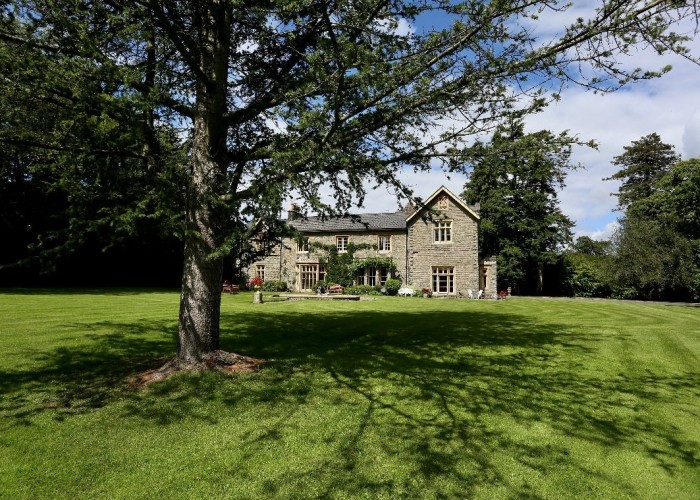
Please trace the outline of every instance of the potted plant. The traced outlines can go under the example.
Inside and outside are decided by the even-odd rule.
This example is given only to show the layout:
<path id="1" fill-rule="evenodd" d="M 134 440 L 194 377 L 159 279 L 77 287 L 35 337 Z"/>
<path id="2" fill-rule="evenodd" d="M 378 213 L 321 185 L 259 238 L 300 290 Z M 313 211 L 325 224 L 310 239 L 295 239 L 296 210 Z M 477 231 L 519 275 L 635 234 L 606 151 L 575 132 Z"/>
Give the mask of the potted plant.
<path id="1" fill-rule="evenodd" d="M 249 288 L 254 290 L 258 290 L 262 285 L 263 284 L 263 280 L 258 276 L 252 278 L 248 284 Z"/>
<path id="2" fill-rule="evenodd" d="M 255 290 L 253 303 L 263 303 L 262 297 L 262 293 L 260 289 L 263 284 L 263 280 L 258 276 L 251 278 L 249 284 L 249 288 Z"/>
<path id="3" fill-rule="evenodd" d="M 432 296 L 432 290 L 424 287 L 425 288 L 422 288 L 423 297 L 428 298 Z"/>

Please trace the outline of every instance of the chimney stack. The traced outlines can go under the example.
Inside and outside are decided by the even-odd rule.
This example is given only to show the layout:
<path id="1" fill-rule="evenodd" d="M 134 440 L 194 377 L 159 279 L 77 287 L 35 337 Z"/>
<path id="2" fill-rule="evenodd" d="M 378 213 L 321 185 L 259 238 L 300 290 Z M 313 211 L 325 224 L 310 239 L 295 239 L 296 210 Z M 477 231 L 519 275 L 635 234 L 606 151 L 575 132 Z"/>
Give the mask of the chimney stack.
<path id="1" fill-rule="evenodd" d="M 288 221 L 293 221 L 299 219 L 301 216 L 297 205 L 298 204 L 292 203 L 288 211 L 287 218 Z"/>

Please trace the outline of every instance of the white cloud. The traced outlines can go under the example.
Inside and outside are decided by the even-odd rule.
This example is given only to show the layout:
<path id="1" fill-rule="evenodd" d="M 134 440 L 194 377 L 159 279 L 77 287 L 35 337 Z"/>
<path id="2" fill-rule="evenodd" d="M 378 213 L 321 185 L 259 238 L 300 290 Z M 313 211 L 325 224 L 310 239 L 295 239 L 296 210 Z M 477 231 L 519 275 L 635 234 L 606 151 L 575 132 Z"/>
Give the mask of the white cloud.
<path id="1" fill-rule="evenodd" d="M 578 223 L 574 231 L 579 235 L 585 234 L 593 237 L 607 237 L 620 214 L 614 211 L 618 199 L 610 194 L 617 191 L 620 182 L 602 180 L 619 170 L 612 163 L 613 158 L 623 153 L 625 147 L 644 136 L 654 132 L 658 133 L 664 142 L 674 145 L 686 158 L 700 156 L 700 111 L 696 107 L 700 100 L 700 86 L 687 84 L 700 76 L 700 68 L 675 57 L 676 68 L 669 74 L 659 79 L 634 85 L 617 92 L 603 95 L 587 92 L 580 88 L 571 88 L 563 92 L 561 101 L 552 105 L 543 112 L 527 118 L 527 130 L 531 132 L 546 129 L 556 132 L 567 130 L 585 140 L 595 139 L 600 147 L 596 150 L 584 147 L 574 148 L 573 162 L 582 164 L 584 168 L 570 172 L 560 196 L 562 211 Z M 429 172 L 405 172 L 399 177 L 414 188 L 417 195 L 427 197 L 443 184 L 458 195 L 467 179 L 463 176 L 454 176 L 449 180 L 443 172 L 434 170 Z M 395 211 L 397 204 L 395 198 L 385 186 L 368 191 L 363 210 L 370 212 Z"/>
<path id="2" fill-rule="evenodd" d="M 619 223 L 616 221 L 606 224 L 602 230 L 598 230 L 588 234 L 592 239 L 597 240 L 610 240 L 615 232 L 619 227 Z"/>
<path id="3" fill-rule="evenodd" d="M 414 32 L 414 28 L 405 18 L 393 18 L 391 19 L 383 19 L 376 21 L 376 25 L 379 30 L 386 33 L 390 33 L 397 36 L 406 36 L 411 34 Z"/>
<path id="4" fill-rule="evenodd" d="M 698 108 L 686 123 L 684 130 L 682 139 L 684 156 L 686 159 L 691 158 L 696 158 L 700 157 L 700 108 Z"/>
<path id="5" fill-rule="evenodd" d="M 674 70 L 661 78 L 631 85 L 617 92 L 603 95 L 587 92 L 580 88 L 573 87 L 563 91 L 561 101 L 552 105 L 542 113 L 527 118 L 528 131 L 547 129 L 557 132 L 568 130 L 585 140 L 595 139 L 599 145 L 598 151 L 580 147 L 574 151 L 573 160 L 582 164 L 586 169 L 571 172 L 567 179 L 567 185 L 560 194 L 562 210 L 577 222 L 576 233 L 581 234 L 604 234 L 619 216 L 614 210 L 618 200 L 609 194 L 617 191 L 620 183 L 602 180 L 619 170 L 612 163 L 613 158 L 623 153 L 624 147 L 650 133 L 658 133 L 663 142 L 671 144 L 686 158 L 700 156 L 700 111 L 696 105 L 700 100 L 700 86 L 688 84 L 697 80 L 700 75 L 699 67 L 678 56 L 672 55 L 661 57 L 640 52 L 629 64 L 652 68 L 672 64 Z M 700 43 L 694 42 L 694 53 L 700 53 Z"/>

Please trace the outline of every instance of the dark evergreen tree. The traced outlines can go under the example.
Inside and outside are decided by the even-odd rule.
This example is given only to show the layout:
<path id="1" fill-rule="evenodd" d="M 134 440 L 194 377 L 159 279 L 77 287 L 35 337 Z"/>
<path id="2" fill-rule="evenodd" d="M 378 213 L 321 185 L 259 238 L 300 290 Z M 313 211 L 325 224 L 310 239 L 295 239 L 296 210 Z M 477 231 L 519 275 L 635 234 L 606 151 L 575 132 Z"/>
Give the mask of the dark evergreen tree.
<path id="1" fill-rule="evenodd" d="M 615 238 L 615 264 L 611 272 L 619 289 L 626 290 L 627 295 L 648 299 L 685 300 L 700 300 L 700 217 L 698 209 L 700 205 L 700 159 L 692 159 L 675 163 L 652 184 L 649 196 L 637 199 L 629 206 Z"/>
<path id="2" fill-rule="evenodd" d="M 621 180 L 622 184 L 617 192 L 618 202 L 618 209 L 623 210 L 633 209 L 634 202 L 650 197 L 655 191 L 656 185 L 659 181 L 681 157 L 676 153 L 673 146 L 662 142 L 658 134 L 652 133 L 624 147 L 625 152 L 613 159 L 613 164 L 622 168 L 606 180 Z"/>
<path id="3" fill-rule="evenodd" d="M 621 298 L 636 298 L 650 300 L 697 300 L 698 271 L 696 249 L 690 240 L 677 232 L 673 227 L 656 220 L 634 217 L 621 220 L 620 228 L 613 237 L 613 258 L 610 272 L 617 296 Z"/>
<path id="4" fill-rule="evenodd" d="M 611 245 L 610 241 L 604 240 L 595 240 L 585 235 L 577 238 L 571 247 L 573 252 L 585 255 L 598 256 L 603 256 L 609 254 Z"/>
<path id="5" fill-rule="evenodd" d="M 481 222 L 479 240 L 481 257 L 497 255 L 499 288 L 512 287 L 520 293 L 542 293 L 545 265 L 554 263 L 561 248 L 570 241 L 573 222 L 560 211 L 557 192 L 564 184 L 566 173 L 570 167 L 571 138 L 564 134 L 557 136 L 548 131 L 526 134 L 522 122 L 516 121 L 498 128 L 488 144 L 478 143 L 472 149 L 473 169 L 463 195 L 468 203 L 480 203 Z"/>

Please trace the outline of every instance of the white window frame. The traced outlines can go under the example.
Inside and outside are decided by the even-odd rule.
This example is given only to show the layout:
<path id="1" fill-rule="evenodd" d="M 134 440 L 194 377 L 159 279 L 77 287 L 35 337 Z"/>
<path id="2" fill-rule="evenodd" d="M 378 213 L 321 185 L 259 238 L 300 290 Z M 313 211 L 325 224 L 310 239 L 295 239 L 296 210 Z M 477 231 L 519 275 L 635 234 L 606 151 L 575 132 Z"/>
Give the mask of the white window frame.
<path id="1" fill-rule="evenodd" d="M 377 267 L 375 266 L 368 266 L 366 267 L 367 271 L 367 277 L 366 284 L 372 286 L 377 286 L 378 279 L 377 278 Z"/>
<path id="2" fill-rule="evenodd" d="M 432 285 L 431 287 L 433 294 L 451 295 L 455 295 L 455 289 L 454 282 L 455 284 L 454 266 L 432 266 L 431 281 Z"/>
<path id="3" fill-rule="evenodd" d="M 256 273 L 256 277 L 259 277 L 264 283 L 265 279 L 265 265 L 258 264 L 255 271 Z"/>
<path id="4" fill-rule="evenodd" d="M 300 291 L 309 291 L 314 284 L 325 279 L 325 266 L 321 264 L 312 263 L 310 264 L 299 264 L 297 267 L 299 279 L 298 286 Z M 308 288 L 304 286 L 308 284 Z"/>
<path id="5" fill-rule="evenodd" d="M 383 253 L 387 253 L 391 251 L 391 235 L 378 235 L 378 252 Z"/>
<path id="6" fill-rule="evenodd" d="M 347 250 L 349 242 L 349 236 L 341 235 L 340 236 L 336 236 L 336 246 L 338 253 L 347 253 Z M 345 242 L 342 244 L 341 246 L 341 242 Z"/>
<path id="7" fill-rule="evenodd" d="M 433 234 L 433 242 L 437 244 L 448 244 L 452 243 L 452 220 L 441 220 L 435 222 Z"/>
<path id="8" fill-rule="evenodd" d="M 355 278 L 355 284 L 359 285 L 378 286 L 384 286 L 387 280 L 393 278 L 393 274 L 391 268 L 387 266 L 366 266 L 363 268 L 359 269 Z"/>

